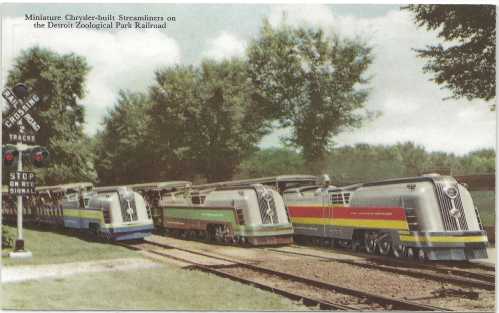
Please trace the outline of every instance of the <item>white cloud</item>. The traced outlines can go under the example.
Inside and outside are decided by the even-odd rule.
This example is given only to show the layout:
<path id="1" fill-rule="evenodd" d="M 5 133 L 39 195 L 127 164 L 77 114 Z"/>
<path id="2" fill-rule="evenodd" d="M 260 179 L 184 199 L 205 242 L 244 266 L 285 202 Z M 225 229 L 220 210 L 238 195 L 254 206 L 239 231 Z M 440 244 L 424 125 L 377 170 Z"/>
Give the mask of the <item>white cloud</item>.
<path id="1" fill-rule="evenodd" d="M 431 76 L 421 72 L 425 61 L 417 57 L 412 48 L 421 48 L 440 41 L 434 33 L 416 27 L 409 12 L 394 10 L 381 17 L 367 18 L 334 15 L 329 7 L 322 5 L 289 5 L 273 7 L 269 20 L 274 26 L 280 22 L 285 11 L 287 23 L 294 25 L 310 25 L 319 26 L 328 31 L 334 31 L 344 37 L 360 37 L 372 46 L 375 59 L 369 70 L 373 77 L 370 85 L 372 90 L 367 105 L 368 109 L 382 111 L 382 116 L 373 121 L 366 123 L 362 128 L 340 134 L 334 140 L 340 145 L 352 144 L 362 142 L 374 144 L 392 144 L 402 141 L 413 141 L 424 146 L 431 151 L 446 151 L 461 154 L 484 147 L 495 147 L 496 139 L 496 115 L 489 110 L 491 104 L 480 100 L 469 101 L 465 100 L 442 100 L 451 94 L 430 80 Z M 272 135 L 262 140 L 262 146 L 271 146 L 272 142 L 277 143 L 277 135 Z"/>
<path id="2" fill-rule="evenodd" d="M 235 35 L 229 32 L 223 31 L 215 38 L 209 40 L 207 49 L 202 56 L 207 58 L 211 58 L 217 60 L 221 60 L 234 57 L 239 57 L 244 55 L 246 47 L 246 42 Z"/>
<path id="3" fill-rule="evenodd" d="M 19 55 L 20 51 L 36 45 L 50 49 L 59 53 L 73 53 L 85 57 L 91 69 L 87 77 L 86 86 L 87 95 L 82 102 L 86 109 L 86 122 L 85 129 L 87 133 L 94 134 L 99 127 L 103 117 L 106 113 L 108 108 L 113 106 L 119 89 L 129 89 L 133 91 L 145 91 L 147 86 L 151 84 L 154 77 L 154 71 L 159 67 L 179 63 L 181 57 L 180 50 L 175 40 L 155 29 L 145 31 L 127 30 L 112 32 L 76 29 L 72 30 L 34 29 L 31 23 L 26 22 L 21 18 L 5 18 L 3 26 L 3 37 L 5 44 L 3 48 L 3 64 L 6 64 L 6 70 L 2 73 L 5 80 L 8 70 L 12 66 L 14 58 Z"/>

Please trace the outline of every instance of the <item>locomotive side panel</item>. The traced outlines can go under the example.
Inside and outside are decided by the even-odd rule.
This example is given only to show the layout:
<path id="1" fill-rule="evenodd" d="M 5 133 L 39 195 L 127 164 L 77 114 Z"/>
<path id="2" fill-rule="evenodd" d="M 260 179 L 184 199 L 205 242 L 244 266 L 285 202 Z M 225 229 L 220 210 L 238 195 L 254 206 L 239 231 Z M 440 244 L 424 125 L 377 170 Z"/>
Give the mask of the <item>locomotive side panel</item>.
<path id="1" fill-rule="evenodd" d="M 329 205 L 324 205 L 323 200 L 324 196 L 315 189 L 304 192 L 288 192 L 284 193 L 284 199 L 287 206 L 290 218 L 296 235 L 311 236 L 316 236 L 323 237 L 327 236 L 325 229 L 325 227 Z M 349 234 L 345 234 L 347 237 Z"/>
<path id="2" fill-rule="evenodd" d="M 407 255 L 415 255 L 433 260 L 463 260 L 487 257 L 486 249 L 487 238 L 469 192 L 453 178 L 449 176 L 430 175 L 426 176 L 389 180 L 349 186 L 342 188 L 331 187 L 323 188 L 308 189 L 308 193 L 299 188 L 288 190 L 284 194 L 295 229 L 296 234 L 313 237 L 339 240 L 340 245 L 355 247 L 363 246 L 368 253 L 379 253 L 385 255 L 392 253 L 396 256 Z M 325 194 L 329 195 L 326 202 L 321 196 Z"/>
<path id="3" fill-rule="evenodd" d="M 162 209 L 162 218 L 161 225 L 175 234 L 186 236 L 206 238 L 210 240 L 238 243 L 249 243 L 254 245 L 284 243 L 292 243 L 292 226 L 287 215 L 284 203 L 279 193 L 260 186 L 256 186 L 215 190 L 208 193 L 203 203 L 186 205 L 167 204 Z"/>
<path id="4" fill-rule="evenodd" d="M 410 210 L 410 214 L 413 214 L 416 218 L 414 222 L 410 225 L 412 229 L 424 229 L 434 231 L 441 230 L 443 226 L 439 212 L 437 199 L 435 195 L 433 183 L 426 181 L 421 182 L 416 182 L 374 186 L 362 187 L 358 189 L 351 195 L 350 207 L 364 207 L 369 208 L 373 207 L 396 208 L 400 208 L 404 210 Z"/>

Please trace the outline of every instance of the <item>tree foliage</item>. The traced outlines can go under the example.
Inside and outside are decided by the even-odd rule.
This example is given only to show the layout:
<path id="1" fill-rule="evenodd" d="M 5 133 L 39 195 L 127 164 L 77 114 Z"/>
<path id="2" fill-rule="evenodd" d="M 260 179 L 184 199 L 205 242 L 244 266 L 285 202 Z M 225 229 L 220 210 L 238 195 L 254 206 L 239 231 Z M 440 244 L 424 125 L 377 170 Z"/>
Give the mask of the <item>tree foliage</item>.
<path id="1" fill-rule="evenodd" d="M 95 165 L 98 175 L 100 184 L 108 185 L 117 184 L 126 184 L 140 182 L 146 180 L 154 174 L 154 170 L 149 166 L 151 158 L 146 146 L 147 129 L 150 118 L 146 113 L 150 106 L 150 102 L 147 95 L 142 93 L 135 93 L 121 90 L 117 102 L 114 108 L 110 110 L 104 120 L 104 129 L 96 135 L 95 147 L 96 155 L 96 160 L 98 160 Z"/>
<path id="2" fill-rule="evenodd" d="M 263 149 L 256 152 L 242 161 L 239 167 L 236 179 L 283 175 L 294 173 L 300 173 L 304 174 L 307 173 L 302 155 L 295 151 L 283 148 L 270 148 L 268 149 Z"/>
<path id="3" fill-rule="evenodd" d="M 405 142 L 391 145 L 356 144 L 352 146 L 337 147 L 327 154 L 326 166 L 323 172 L 329 174 L 334 184 L 343 185 L 360 182 L 365 182 L 383 179 L 415 176 L 427 173 L 436 172 L 442 174 L 461 175 L 490 174 L 495 173 L 495 151 L 491 149 L 483 149 L 474 151 L 462 156 L 457 156 L 451 153 L 439 152 L 428 152 L 423 147 L 412 142 Z M 302 155 L 292 150 L 282 148 L 278 149 L 271 148 L 261 150 L 245 159 L 241 164 L 237 177 L 241 178 L 258 177 L 274 175 L 308 173 L 304 165 Z"/>
<path id="4" fill-rule="evenodd" d="M 469 100 L 479 98 L 487 101 L 495 98 L 496 30 L 496 10 L 494 5 L 457 5 L 427 4 L 424 5 L 410 5 L 406 7 L 414 14 L 416 22 L 420 27 L 424 27 L 428 30 L 438 30 L 438 36 L 446 41 L 446 45 L 439 44 L 434 46 L 428 46 L 424 49 L 416 50 L 419 56 L 428 60 L 423 71 L 436 74 L 433 79 L 437 84 L 442 85 L 450 89 L 455 99 L 463 97 Z"/>
<path id="5" fill-rule="evenodd" d="M 292 133 L 289 142 L 302 149 L 305 160 L 312 169 L 323 160 L 334 135 L 347 128 L 359 126 L 366 115 L 362 109 L 368 94 L 367 89 L 364 88 L 367 82 L 365 72 L 372 60 L 370 48 L 357 41 L 343 40 L 334 35 L 328 36 L 321 29 L 303 28 L 293 28 L 284 23 L 276 27 L 271 26 L 268 21 L 264 21 L 259 37 L 252 41 L 248 50 L 250 76 L 261 96 L 261 105 L 269 112 L 269 116 L 279 121 L 282 127 L 292 126 Z"/>
<path id="6" fill-rule="evenodd" d="M 230 179 L 234 173 L 242 158 L 254 150 L 261 137 L 268 132 L 268 122 L 253 97 L 254 87 L 247 78 L 247 67 L 245 62 L 235 59 L 218 62 L 206 60 L 198 67 L 188 66 L 171 67 L 156 72 L 156 83 L 151 88 L 151 97 L 152 105 L 149 111 L 151 121 L 149 131 L 151 144 L 150 149 L 157 158 L 158 175 L 163 178 L 191 178 L 198 174 L 210 181 Z"/>
<path id="7" fill-rule="evenodd" d="M 51 158 L 51 162 L 48 168 L 36 170 L 39 184 L 57 184 L 75 181 L 92 181 L 96 179 L 96 174 L 93 168 L 93 156 L 89 144 L 89 138 L 83 134 L 84 108 L 80 101 L 84 96 L 85 78 L 90 69 L 85 59 L 72 53 L 61 55 L 50 50 L 38 47 L 34 47 L 22 52 L 20 56 L 16 59 L 13 68 L 8 72 L 7 86 L 12 86 L 20 82 L 26 83 L 31 89 L 31 93 L 37 94 L 41 100 L 40 104 L 29 112 L 40 125 L 41 129 L 36 135 L 37 144 L 48 148 Z M 3 142 L 6 142 L 7 131 L 3 130 Z"/>

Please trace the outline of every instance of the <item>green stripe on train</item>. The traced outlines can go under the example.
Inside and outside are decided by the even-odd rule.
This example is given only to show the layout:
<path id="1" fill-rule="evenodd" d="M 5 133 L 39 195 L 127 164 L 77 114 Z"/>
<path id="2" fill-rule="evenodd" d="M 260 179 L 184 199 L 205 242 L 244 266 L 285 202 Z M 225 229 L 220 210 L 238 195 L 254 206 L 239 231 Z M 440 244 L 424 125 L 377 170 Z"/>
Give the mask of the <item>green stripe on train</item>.
<path id="1" fill-rule="evenodd" d="M 171 218 L 188 219 L 208 221 L 221 221 L 234 224 L 236 223 L 234 213 L 233 211 L 224 209 L 219 210 L 215 209 L 200 209 L 184 208 L 164 208 L 164 214 L 166 218 Z"/>

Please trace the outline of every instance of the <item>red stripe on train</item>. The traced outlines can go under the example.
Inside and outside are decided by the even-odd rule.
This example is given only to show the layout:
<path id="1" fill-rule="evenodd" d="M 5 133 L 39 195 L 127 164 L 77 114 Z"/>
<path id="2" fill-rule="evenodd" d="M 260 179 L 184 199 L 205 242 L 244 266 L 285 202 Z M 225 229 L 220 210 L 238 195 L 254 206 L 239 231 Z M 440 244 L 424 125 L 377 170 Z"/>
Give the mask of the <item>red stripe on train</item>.
<path id="1" fill-rule="evenodd" d="M 289 212 L 291 217 L 312 217 L 316 218 L 327 217 L 331 217 L 329 210 L 332 210 L 333 218 L 365 219 L 380 220 L 406 220 L 405 210 L 402 208 L 390 208 L 378 207 L 374 208 L 370 207 L 337 207 L 333 208 L 327 207 L 321 207 L 301 206 L 299 207 L 288 207 Z"/>
<path id="2" fill-rule="evenodd" d="M 305 206 L 295 207 L 288 206 L 288 211 L 291 217 L 313 217 L 320 218 L 324 216 L 323 212 L 324 210 L 326 214 L 328 208 L 322 207 Z"/>

